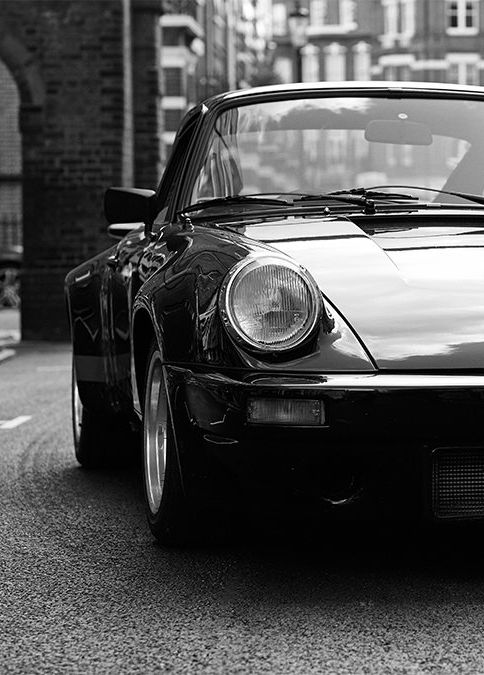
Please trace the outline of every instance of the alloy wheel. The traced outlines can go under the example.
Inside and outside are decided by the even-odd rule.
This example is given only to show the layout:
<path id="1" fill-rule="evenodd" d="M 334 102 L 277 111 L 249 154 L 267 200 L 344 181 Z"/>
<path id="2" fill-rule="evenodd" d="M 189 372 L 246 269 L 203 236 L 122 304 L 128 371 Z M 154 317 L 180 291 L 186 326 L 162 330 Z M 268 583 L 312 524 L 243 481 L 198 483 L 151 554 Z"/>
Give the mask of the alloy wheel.
<path id="1" fill-rule="evenodd" d="M 148 372 L 145 401 L 144 416 L 144 465 L 145 487 L 149 509 L 154 516 L 160 507 L 163 495 L 165 480 L 167 450 L 168 404 L 160 353 L 156 350 L 152 356 Z"/>

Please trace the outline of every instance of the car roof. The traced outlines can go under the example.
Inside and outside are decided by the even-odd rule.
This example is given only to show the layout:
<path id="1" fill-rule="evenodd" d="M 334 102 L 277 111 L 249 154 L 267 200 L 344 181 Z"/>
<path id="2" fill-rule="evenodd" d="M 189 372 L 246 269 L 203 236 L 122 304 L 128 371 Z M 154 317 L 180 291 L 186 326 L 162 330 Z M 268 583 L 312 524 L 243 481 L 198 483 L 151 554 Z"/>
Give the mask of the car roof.
<path id="1" fill-rule="evenodd" d="M 313 95 L 318 92 L 329 92 L 333 93 L 364 92 L 392 92 L 399 91 L 411 93 L 424 93 L 435 94 L 439 93 L 461 95 L 469 94 L 484 96 L 484 87 L 441 83 L 401 81 L 354 81 L 336 82 L 314 82 L 296 83 L 249 88 L 225 92 L 206 99 L 203 103 L 209 108 L 217 106 L 221 101 L 246 102 L 253 96 L 267 95 L 271 98 L 280 95 L 283 99 L 285 95 L 292 96 L 296 93 Z"/>

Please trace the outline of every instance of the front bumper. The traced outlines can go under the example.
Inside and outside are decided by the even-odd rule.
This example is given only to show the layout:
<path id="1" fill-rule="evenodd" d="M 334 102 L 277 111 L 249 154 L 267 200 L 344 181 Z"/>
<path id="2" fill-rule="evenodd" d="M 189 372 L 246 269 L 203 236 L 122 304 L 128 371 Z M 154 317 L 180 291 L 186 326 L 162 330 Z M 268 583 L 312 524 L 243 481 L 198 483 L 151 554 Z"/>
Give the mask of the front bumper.
<path id="1" fill-rule="evenodd" d="M 196 372 L 177 368 L 168 368 L 181 465 L 188 492 L 222 495 L 223 499 L 237 495 L 245 505 L 258 503 L 260 498 L 272 505 L 301 504 L 333 513 L 363 514 L 413 517 L 433 516 L 432 474 L 435 451 L 441 447 L 475 451 L 484 448 L 484 435 L 481 422 L 484 405 L 484 375 L 366 374 L 317 376 L 229 375 Z M 317 427 L 250 425 L 247 412 L 249 401 L 258 397 L 322 400 L 325 410 L 325 424 Z"/>

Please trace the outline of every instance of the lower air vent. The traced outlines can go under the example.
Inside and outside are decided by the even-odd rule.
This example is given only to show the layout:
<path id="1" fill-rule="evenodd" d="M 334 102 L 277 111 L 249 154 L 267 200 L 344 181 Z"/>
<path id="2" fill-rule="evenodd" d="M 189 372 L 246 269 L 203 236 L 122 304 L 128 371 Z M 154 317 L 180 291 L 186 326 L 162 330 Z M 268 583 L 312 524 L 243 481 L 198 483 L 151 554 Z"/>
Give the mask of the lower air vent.
<path id="1" fill-rule="evenodd" d="M 463 519 L 484 518 L 484 448 L 440 448 L 433 453 L 432 476 L 432 503 L 434 515 L 441 519 L 459 518 Z"/>

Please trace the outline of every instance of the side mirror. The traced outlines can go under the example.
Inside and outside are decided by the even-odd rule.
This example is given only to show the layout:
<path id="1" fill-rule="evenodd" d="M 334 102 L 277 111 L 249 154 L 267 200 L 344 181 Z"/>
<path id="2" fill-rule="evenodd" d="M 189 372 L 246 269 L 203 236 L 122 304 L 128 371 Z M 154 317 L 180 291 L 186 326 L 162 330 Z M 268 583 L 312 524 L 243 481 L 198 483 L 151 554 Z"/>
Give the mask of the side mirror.
<path id="1" fill-rule="evenodd" d="M 146 227 L 151 227 L 156 215 L 155 210 L 155 192 L 151 190 L 131 188 L 117 188 L 113 187 L 108 189 L 105 193 L 104 200 L 104 210 L 105 216 L 109 224 L 143 223 Z"/>

